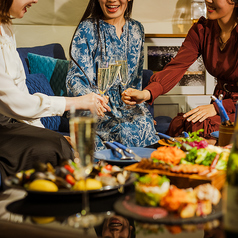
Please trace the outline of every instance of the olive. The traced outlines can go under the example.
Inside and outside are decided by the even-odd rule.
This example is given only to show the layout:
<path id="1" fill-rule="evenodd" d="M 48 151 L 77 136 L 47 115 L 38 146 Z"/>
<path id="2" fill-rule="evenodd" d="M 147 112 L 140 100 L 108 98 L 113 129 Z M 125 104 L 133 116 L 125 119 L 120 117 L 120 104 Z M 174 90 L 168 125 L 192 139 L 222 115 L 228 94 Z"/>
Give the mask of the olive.
<path id="1" fill-rule="evenodd" d="M 33 169 L 34 167 L 35 171 L 40 172 L 46 172 L 47 170 L 47 165 L 39 161 L 38 161 L 34 164 Z"/>
<path id="2" fill-rule="evenodd" d="M 42 172 L 35 172 L 31 174 L 29 180 L 32 181 L 36 179 L 46 179 L 46 174 Z"/>
<path id="3" fill-rule="evenodd" d="M 55 175 L 60 177 L 65 178 L 67 174 L 71 174 L 70 173 L 66 168 L 59 166 L 61 167 L 56 167 L 55 171 Z"/>
<path id="4" fill-rule="evenodd" d="M 67 182 L 66 181 L 66 180 L 61 177 L 56 176 L 55 184 L 60 188 L 61 188 L 71 189 L 72 185 Z"/>

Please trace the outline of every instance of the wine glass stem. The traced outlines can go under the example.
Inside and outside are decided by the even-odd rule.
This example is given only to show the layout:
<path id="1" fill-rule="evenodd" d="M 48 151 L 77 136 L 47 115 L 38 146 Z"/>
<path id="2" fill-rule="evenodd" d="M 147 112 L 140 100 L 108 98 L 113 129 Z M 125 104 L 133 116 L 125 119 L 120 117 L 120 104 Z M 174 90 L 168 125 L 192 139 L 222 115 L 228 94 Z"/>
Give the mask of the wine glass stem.
<path id="1" fill-rule="evenodd" d="M 89 201 L 88 194 L 86 186 L 86 178 L 84 178 L 84 189 L 82 195 L 82 206 L 81 215 L 85 216 L 86 215 L 88 214 L 90 210 L 89 205 Z"/>

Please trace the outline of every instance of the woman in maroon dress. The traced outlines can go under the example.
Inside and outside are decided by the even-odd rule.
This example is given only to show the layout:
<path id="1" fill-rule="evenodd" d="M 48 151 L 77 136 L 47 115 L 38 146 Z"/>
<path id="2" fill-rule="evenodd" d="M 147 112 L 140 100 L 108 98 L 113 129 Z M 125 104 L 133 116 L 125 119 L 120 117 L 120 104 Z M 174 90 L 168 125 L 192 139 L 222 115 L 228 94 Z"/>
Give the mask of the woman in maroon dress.
<path id="1" fill-rule="evenodd" d="M 207 71 L 217 79 L 217 84 L 214 91 L 214 96 L 218 97 L 221 94 L 223 94 L 223 104 L 232 122 L 234 122 L 235 106 L 238 99 L 238 30 L 237 21 L 238 23 L 238 0 L 205 0 L 207 8 L 207 15 L 208 19 L 201 17 L 198 22 L 193 25 L 189 31 L 176 57 L 161 71 L 155 74 L 151 77 L 149 85 L 142 91 L 132 89 L 128 89 L 121 95 L 124 102 L 130 105 L 146 101 L 151 104 L 158 96 L 166 93 L 174 87 L 180 80 L 190 65 L 202 54 L 203 60 Z M 214 102 L 208 105 L 198 106 L 185 114 L 181 114 L 174 118 L 167 132 L 171 136 L 176 136 L 180 135 L 182 131 L 194 131 L 203 128 L 204 132 L 203 136 L 210 139 L 210 133 L 219 130 L 219 125 L 221 122 L 218 110 Z"/>

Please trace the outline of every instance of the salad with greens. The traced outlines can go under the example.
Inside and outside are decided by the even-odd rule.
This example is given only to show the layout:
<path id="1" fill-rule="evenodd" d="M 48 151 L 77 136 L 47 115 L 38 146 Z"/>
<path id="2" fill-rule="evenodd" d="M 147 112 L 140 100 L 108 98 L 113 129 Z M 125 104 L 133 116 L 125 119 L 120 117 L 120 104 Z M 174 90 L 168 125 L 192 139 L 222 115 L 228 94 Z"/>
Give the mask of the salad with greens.
<path id="1" fill-rule="evenodd" d="M 220 170 L 226 170 L 228 158 L 229 156 L 230 150 L 224 148 L 211 145 L 209 145 L 205 148 L 202 148 L 198 149 L 197 147 L 193 147 L 186 155 L 186 157 L 180 160 L 180 164 L 198 164 L 206 166 L 210 166 L 212 168 Z"/>
<path id="2" fill-rule="evenodd" d="M 186 138 L 182 137 L 180 139 L 182 143 L 185 143 L 191 146 L 192 147 L 196 147 L 198 149 L 202 148 L 206 148 L 208 145 L 207 141 L 202 137 L 199 136 L 202 131 L 203 133 L 204 129 L 200 129 L 200 130 L 193 132 L 188 132 L 189 137 Z M 179 143 L 175 143 L 175 147 L 176 146 L 180 148 L 181 146 L 181 144 Z"/>

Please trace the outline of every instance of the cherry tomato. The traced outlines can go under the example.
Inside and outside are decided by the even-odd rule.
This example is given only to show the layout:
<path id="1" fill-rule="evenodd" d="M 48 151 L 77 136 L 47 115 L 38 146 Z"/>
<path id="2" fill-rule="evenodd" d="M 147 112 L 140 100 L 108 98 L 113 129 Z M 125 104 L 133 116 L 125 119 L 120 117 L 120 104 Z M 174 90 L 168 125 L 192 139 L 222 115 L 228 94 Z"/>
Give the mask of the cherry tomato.
<path id="1" fill-rule="evenodd" d="M 72 175 L 68 174 L 67 174 L 65 179 L 69 184 L 74 185 L 75 184 L 75 180 Z"/>
<path id="2" fill-rule="evenodd" d="M 112 165 L 109 164 L 105 166 L 105 169 L 110 170 L 112 170 Z"/>
<path id="3" fill-rule="evenodd" d="M 74 171 L 74 170 L 71 166 L 66 164 L 65 166 L 64 164 L 64 168 L 65 168 L 71 173 L 75 172 Z"/>

